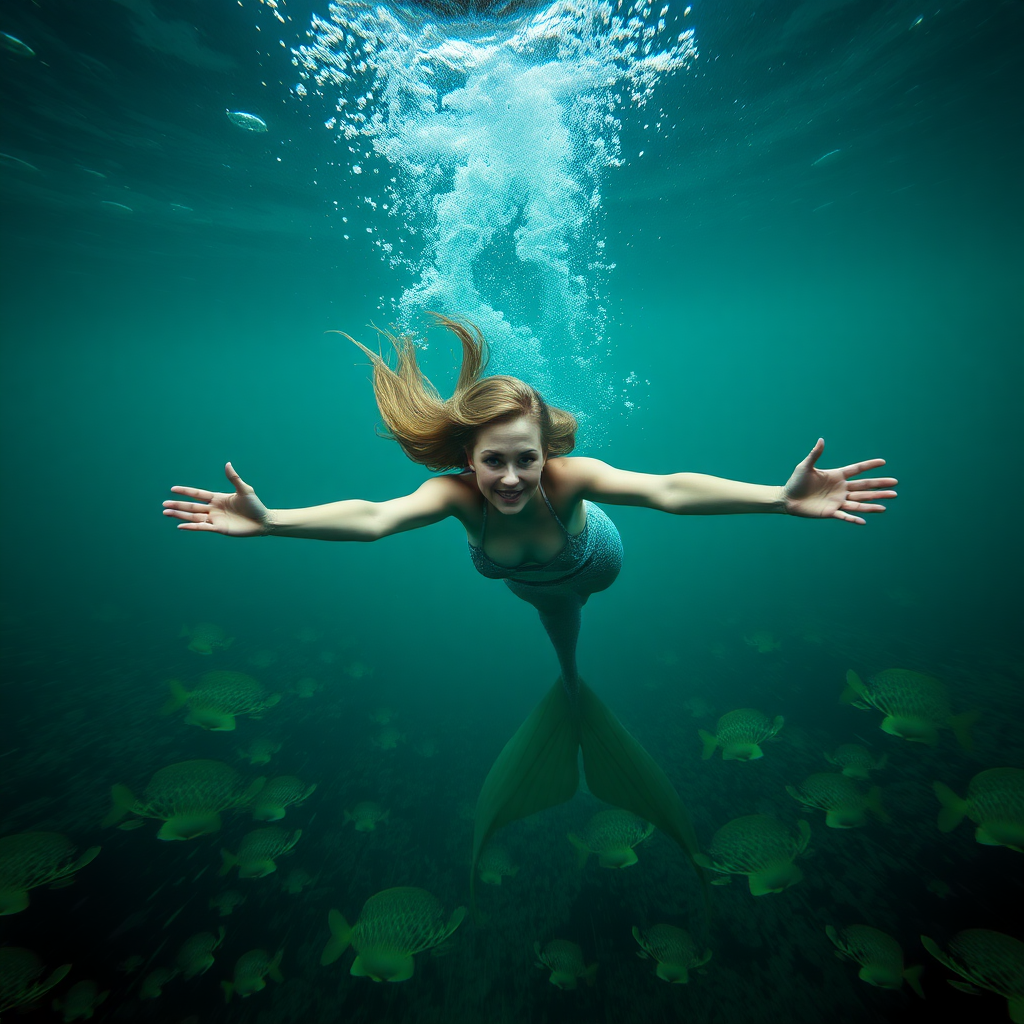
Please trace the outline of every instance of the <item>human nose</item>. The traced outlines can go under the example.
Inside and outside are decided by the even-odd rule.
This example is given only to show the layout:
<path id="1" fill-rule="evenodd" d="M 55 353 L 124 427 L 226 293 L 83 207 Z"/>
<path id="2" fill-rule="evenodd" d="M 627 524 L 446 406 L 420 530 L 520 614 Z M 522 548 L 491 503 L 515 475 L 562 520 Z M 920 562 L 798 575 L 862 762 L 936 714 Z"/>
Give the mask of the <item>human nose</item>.
<path id="1" fill-rule="evenodd" d="M 513 466 L 510 465 L 505 468 L 501 481 L 504 484 L 515 485 L 518 481 L 519 477 Z"/>

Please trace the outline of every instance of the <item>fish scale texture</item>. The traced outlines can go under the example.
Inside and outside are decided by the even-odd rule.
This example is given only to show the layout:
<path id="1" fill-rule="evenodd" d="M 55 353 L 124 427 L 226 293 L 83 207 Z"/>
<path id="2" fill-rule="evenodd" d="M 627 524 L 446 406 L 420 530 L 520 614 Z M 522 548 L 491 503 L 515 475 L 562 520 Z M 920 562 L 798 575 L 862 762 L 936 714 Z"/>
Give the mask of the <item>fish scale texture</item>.
<path id="1" fill-rule="evenodd" d="M 887 669 L 873 677 L 868 685 L 871 701 L 878 709 L 891 716 L 914 716 L 941 723 L 952 717 L 947 689 L 943 683 L 931 676 L 904 669 Z"/>
<path id="2" fill-rule="evenodd" d="M 244 790 L 242 777 L 236 770 L 221 762 L 209 760 L 195 760 L 167 766 L 155 773 L 145 793 L 146 809 L 153 815 L 170 817 L 189 812 L 214 812 L 234 806 L 238 803 Z"/>
<path id="3" fill-rule="evenodd" d="M 32 888 L 62 877 L 71 867 L 74 862 L 75 845 L 62 834 L 48 832 L 29 832 L 0 838 L 0 889 L 11 888 L 22 890 Z"/>
<path id="4" fill-rule="evenodd" d="M 692 966 L 697 958 L 697 950 L 692 938 L 685 930 L 669 924 L 656 924 L 642 934 L 644 948 L 660 962 L 680 966 Z"/>
<path id="5" fill-rule="evenodd" d="M 442 903 L 426 890 L 410 887 L 400 887 L 380 892 L 366 901 L 354 931 L 354 944 L 358 950 L 386 947 L 412 954 L 431 947 L 445 934 L 446 927 Z"/>
<path id="6" fill-rule="evenodd" d="M 1024 997 L 1024 942 L 999 932 L 986 929 L 968 929 L 957 934 L 948 944 L 948 955 L 960 966 L 965 977 L 990 990 L 1007 997 Z"/>
<path id="7" fill-rule="evenodd" d="M 613 809 L 599 812 L 591 818 L 585 828 L 581 831 L 580 838 L 590 851 L 597 852 L 631 848 L 647 838 L 653 831 L 653 825 L 627 810 Z"/>
<path id="8" fill-rule="evenodd" d="M 797 838 L 786 825 L 766 815 L 750 815 L 732 820 L 717 831 L 708 850 L 715 862 L 735 873 L 746 874 L 755 873 L 781 861 L 790 860 L 796 855 L 799 847 Z"/>

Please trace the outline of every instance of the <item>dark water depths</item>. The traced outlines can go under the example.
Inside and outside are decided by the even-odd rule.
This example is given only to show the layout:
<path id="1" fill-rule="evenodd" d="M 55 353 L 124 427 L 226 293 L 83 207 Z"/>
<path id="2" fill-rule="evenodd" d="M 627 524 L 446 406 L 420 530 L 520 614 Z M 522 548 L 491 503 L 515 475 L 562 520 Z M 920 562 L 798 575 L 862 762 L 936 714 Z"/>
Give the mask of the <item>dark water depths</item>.
<path id="1" fill-rule="evenodd" d="M 943 5 L 768 2 L 671 8 L 666 38 L 692 27 L 697 53 L 685 69 L 661 77 L 645 109 L 617 108 L 622 165 L 600 171 L 600 209 L 571 239 L 605 243 L 595 276 L 602 341 L 585 365 L 529 302 L 536 274 L 498 237 L 481 295 L 514 311 L 573 379 L 552 385 L 585 418 L 576 453 L 651 474 L 689 471 L 780 485 L 820 435 L 827 467 L 883 456 L 901 494 L 864 527 L 766 516 L 677 517 L 607 505 L 626 546 L 622 577 L 586 606 L 579 656 L 582 675 L 662 765 L 690 810 L 702 846 L 731 818 L 759 812 L 812 825 L 803 882 L 782 893 L 752 898 L 742 877 L 712 890 L 711 961 L 683 987 L 658 981 L 629 931 L 664 921 L 700 933 L 700 887 L 678 848 L 656 832 L 629 870 L 578 869 L 567 836 L 602 806 L 586 793 L 501 834 L 519 874 L 481 892 L 482 920 L 464 922 L 440 957 L 420 952 L 410 981 L 386 986 L 348 975 L 351 955 L 319 967 L 330 907 L 354 922 L 365 899 L 391 885 L 427 888 L 450 910 L 467 902 L 473 803 L 494 756 L 557 676 L 556 661 L 532 609 L 474 572 L 455 521 L 362 546 L 178 533 L 159 511 L 172 483 L 220 489 L 228 458 L 270 507 L 300 507 L 352 497 L 381 500 L 414 490 L 426 474 L 381 438 L 365 359 L 330 329 L 370 340 L 369 322 L 393 322 L 415 275 L 374 243 L 404 244 L 401 217 L 386 215 L 388 160 L 354 153 L 327 121 L 338 91 L 300 97 L 293 58 L 321 4 L 221 4 L 124 0 L 99 4 L 10 2 L 0 24 L 36 55 L 0 50 L 3 245 L 0 249 L 5 457 L 1 834 L 54 830 L 101 852 L 69 888 L 33 888 L 29 908 L 0 921 L 0 945 L 32 948 L 48 967 L 73 964 L 57 995 L 86 978 L 111 991 L 95 1020 L 525 1022 L 918 1020 L 938 1007 L 1005 1020 L 1005 999 L 958 993 L 919 942 L 976 926 L 1020 935 L 1020 853 L 975 843 L 970 822 L 939 833 L 934 780 L 960 793 L 985 768 L 1022 766 L 1019 528 L 1022 355 L 1021 51 L 1024 5 L 1011 1 Z M 116 782 L 140 794 L 156 769 L 195 757 L 224 760 L 248 777 L 295 774 L 318 789 L 280 823 L 303 837 L 266 879 L 217 879 L 221 854 L 255 826 L 246 811 L 225 812 L 222 831 L 184 843 L 157 841 L 155 820 L 132 832 L 99 827 Z M 839 703 L 847 669 L 866 679 L 890 666 L 930 673 L 949 686 L 953 712 L 980 711 L 970 753 L 944 728 L 934 749 L 884 734 L 880 714 Z M 786 795 L 847 741 L 889 756 L 874 778 L 892 822 L 839 831 Z M 189 687 L 213 668 L 249 672 L 282 701 L 232 732 L 207 732 L 160 713 L 172 678 Z M 835 958 L 823 927 L 870 923 L 899 939 L 909 964 L 923 964 L 926 1002 L 859 982 L 855 964 Z M 697 730 L 744 706 L 787 721 L 757 762 L 701 761 Z M 140 1003 L 139 978 L 173 960 L 188 936 L 224 925 L 227 934 L 210 971 Z M 572 939 L 598 967 L 595 986 L 561 993 L 535 965 L 534 940 Z M 282 983 L 225 1006 L 220 988 L 239 956 L 255 946 L 283 950 Z M 222 625 L 234 644 L 205 658 L 188 651 L 179 630 L 202 621 Z M 446 340 L 433 338 L 423 364 L 445 395 L 455 375 Z M 367 799 L 391 811 L 387 825 L 358 834 L 343 813 Z M 282 745 L 268 766 L 249 766 L 238 750 L 265 736 Z M 208 901 L 227 887 L 244 892 L 246 903 L 222 919 Z M 380 707 L 393 710 L 398 748 L 378 747 Z M 313 880 L 299 895 L 284 892 L 280 880 L 299 867 Z M 224 111 L 254 112 L 269 131 L 245 132 Z M 763 629 L 781 644 L 764 654 L 745 640 Z M 23 1020 L 54 1020 L 49 992 Z M 135 954 L 146 966 L 129 975 L 118 966 Z M 518 174 L 545 166 L 542 146 Z"/>

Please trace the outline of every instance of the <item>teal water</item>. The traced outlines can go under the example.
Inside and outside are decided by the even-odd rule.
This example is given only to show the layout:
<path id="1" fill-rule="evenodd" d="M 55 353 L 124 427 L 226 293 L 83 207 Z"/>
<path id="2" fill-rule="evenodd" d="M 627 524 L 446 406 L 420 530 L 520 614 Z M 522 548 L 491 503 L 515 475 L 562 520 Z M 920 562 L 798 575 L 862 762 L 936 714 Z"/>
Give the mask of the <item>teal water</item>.
<path id="1" fill-rule="evenodd" d="M 1021 4 L 962 2 L 927 11 L 906 3 L 671 5 L 656 51 L 694 32 L 639 110 L 623 85 L 640 55 L 619 59 L 612 128 L 586 120 L 578 99 L 609 109 L 585 46 L 531 92 L 515 72 L 551 64 L 551 38 L 603 38 L 576 31 L 587 3 L 564 6 L 545 42 L 479 81 L 463 55 L 425 60 L 443 92 L 476 83 L 445 109 L 472 145 L 465 151 L 409 107 L 398 60 L 367 107 L 390 117 L 376 137 L 339 135 L 337 98 L 369 87 L 299 77 L 314 16 L 333 26 L 326 4 L 9 3 L 0 29 L 30 45 L 35 57 L 0 49 L 5 480 L 1 835 L 50 830 L 102 851 L 69 888 L 33 888 L 28 908 L 0 921 L 0 941 L 72 970 L 24 1019 L 54 1019 L 49 1000 L 88 978 L 110 992 L 96 1020 L 563 1022 L 916 1020 L 936 1005 L 1007 1020 L 1005 999 L 959 993 L 919 941 L 975 927 L 1020 933 L 1020 853 L 975 843 L 970 822 L 940 833 L 934 780 L 960 793 L 985 768 L 1021 767 L 1019 538 L 1022 351 Z M 883 456 L 900 494 L 864 526 L 760 516 L 680 517 L 608 505 L 627 552 L 621 578 L 585 608 L 580 672 L 666 770 L 690 810 L 703 848 L 728 819 L 757 812 L 812 826 L 803 881 L 782 893 L 753 898 L 742 877 L 712 890 L 711 960 L 682 987 L 659 981 L 629 932 L 664 921 L 701 933 L 701 892 L 679 849 L 656 832 L 629 870 L 579 869 L 567 838 L 602 806 L 588 793 L 500 834 L 519 872 L 480 893 L 482 919 L 465 921 L 439 956 L 420 953 L 410 981 L 382 986 L 348 974 L 352 954 L 321 968 L 330 907 L 354 923 L 365 900 L 388 886 L 422 886 L 451 910 L 467 903 L 473 803 L 493 758 L 557 676 L 557 663 L 532 609 L 474 571 L 455 521 L 367 545 L 187 535 L 159 514 L 172 483 L 219 489 L 228 458 L 271 508 L 408 494 L 427 474 L 381 438 L 365 357 L 330 329 L 372 342 L 370 322 L 426 329 L 425 301 L 477 318 L 495 340 L 496 366 L 530 379 L 583 420 L 577 453 L 652 474 L 688 471 L 780 485 L 820 435 L 827 467 Z M 158 842 L 154 819 L 134 831 L 100 827 L 115 783 L 141 793 L 155 770 L 193 757 L 225 760 L 248 778 L 294 774 L 318 789 L 280 823 L 303 837 L 267 878 L 218 880 L 221 853 L 254 827 L 248 812 L 226 812 L 222 831 L 183 843 Z M 867 679 L 892 666 L 932 674 L 949 686 L 953 712 L 980 711 L 969 753 L 944 729 L 934 749 L 882 733 L 879 713 L 839 703 L 848 669 Z M 848 741 L 889 759 L 873 776 L 892 821 L 837 831 L 786 794 Z M 217 668 L 250 673 L 282 701 L 230 733 L 204 731 L 162 711 L 171 678 L 188 685 Z M 834 954 L 823 928 L 868 923 L 897 937 L 928 998 L 871 987 Z M 703 761 L 697 730 L 744 706 L 787 721 L 757 762 Z M 208 972 L 139 1001 L 140 978 L 173 962 L 185 939 L 223 924 L 227 933 Z M 507 174 L 464 192 L 446 257 L 424 245 L 434 204 L 473 154 Z M 420 4 L 442 39 L 510 37 L 544 8 L 519 3 L 466 19 Z M 219 986 L 245 951 L 283 949 L 282 982 L 226 1006 Z M 534 941 L 577 941 L 597 983 L 562 993 L 535 964 Z M 455 375 L 448 342 L 428 331 L 422 364 L 446 395 Z M 234 644 L 203 658 L 178 633 L 203 621 L 222 625 Z M 533 215 L 548 231 L 523 260 L 512 233 L 554 188 L 558 199 Z M 391 811 L 377 831 L 358 834 L 343 814 L 365 799 Z M 265 736 L 282 745 L 268 766 L 248 766 L 238 750 Z M 374 745 L 383 706 L 404 739 L 393 751 Z M 208 901 L 229 887 L 247 901 L 222 919 Z M 407 165 L 418 154 L 442 169 L 430 188 Z M 252 111 L 269 130 L 248 133 L 224 111 Z M 497 96 L 525 104 L 499 133 Z M 280 885 L 293 868 L 313 879 L 299 895 Z M 781 643 L 763 654 L 744 640 L 763 629 Z M 619 148 L 616 167 L 595 161 L 596 143 Z M 482 205 L 499 187 L 509 199 L 497 214 Z M 476 257 L 469 225 L 492 233 Z M 563 152 L 552 126 L 571 125 Z"/>

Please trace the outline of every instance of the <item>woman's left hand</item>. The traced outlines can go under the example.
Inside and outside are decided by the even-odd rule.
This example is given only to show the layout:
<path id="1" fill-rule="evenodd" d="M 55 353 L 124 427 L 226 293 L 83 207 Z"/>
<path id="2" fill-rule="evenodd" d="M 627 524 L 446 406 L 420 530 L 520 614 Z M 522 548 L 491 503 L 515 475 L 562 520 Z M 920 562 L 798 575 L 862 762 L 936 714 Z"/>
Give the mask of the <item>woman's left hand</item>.
<path id="1" fill-rule="evenodd" d="M 865 503 L 897 496 L 896 491 L 887 489 L 898 483 L 894 478 L 849 479 L 859 473 L 885 465 L 884 459 L 873 459 L 835 469 L 823 470 L 815 468 L 815 464 L 824 450 L 824 441 L 820 437 L 811 452 L 797 466 L 783 489 L 786 512 L 791 515 L 809 518 L 834 518 L 863 525 L 866 521 L 855 513 L 885 512 L 885 505 Z"/>

